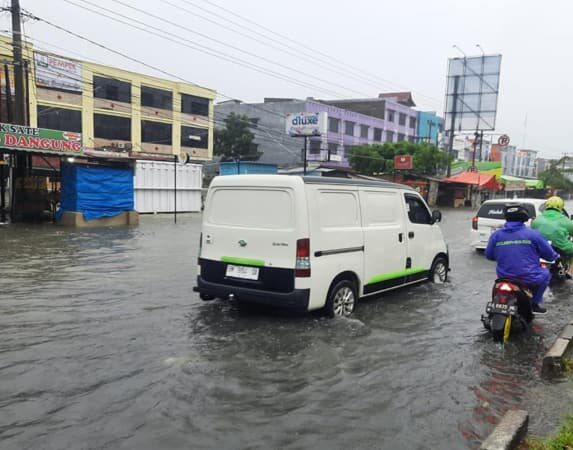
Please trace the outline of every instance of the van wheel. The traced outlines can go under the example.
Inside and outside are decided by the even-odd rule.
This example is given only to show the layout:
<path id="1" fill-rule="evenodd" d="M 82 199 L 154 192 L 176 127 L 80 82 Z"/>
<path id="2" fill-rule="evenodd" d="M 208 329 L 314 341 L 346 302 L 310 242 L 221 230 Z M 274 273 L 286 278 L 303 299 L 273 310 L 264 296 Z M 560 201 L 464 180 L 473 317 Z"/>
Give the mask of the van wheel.
<path id="1" fill-rule="evenodd" d="M 430 280 L 436 284 L 442 284 L 447 281 L 448 271 L 448 267 L 447 260 L 443 257 L 440 256 L 435 259 L 432 266 L 430 273 Z"/>
<path id="2" fill-rule="evenodd" d="M 354 283 L 348 280 L 343 280 L 336 283 L 329 293 L 325 307 L 325 311 L 327 316 L 332 318 L 337 317 L 347 317 L 351 315 L 354 310 L 357 298 L 356 293 L 356 288 Z"/>

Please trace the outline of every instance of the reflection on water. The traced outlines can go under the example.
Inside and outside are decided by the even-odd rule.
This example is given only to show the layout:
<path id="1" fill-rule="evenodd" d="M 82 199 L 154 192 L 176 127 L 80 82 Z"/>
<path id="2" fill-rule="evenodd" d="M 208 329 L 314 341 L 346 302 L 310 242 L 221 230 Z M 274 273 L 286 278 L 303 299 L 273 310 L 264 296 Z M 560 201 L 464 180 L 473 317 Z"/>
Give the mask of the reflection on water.
<path id="1" fill-rule="evenodd" d="M 569 285 L 556 288 L 551 299 L 551 315 L 538 320 L 532 333 L 512 336 L 512 342 L 503 349 L 492 342 L 479 321 L 493 281 L 493 265 L 469 248 L 467 229 L 472 212 L 447 211 L 443 225 L 453 259 L 452 282 L 444 286 L 424 284 L 361 303 L 353 319 L 328 320 L 316 314 L 293 315 L 221 301 L 201 303 L 193 292 L 200 216 L 186 216 L 173 225 L 170 218 L 144 216 L 140 227 L 79 231 L 71 231 L 49 226 L 13 226 L 0 228 L 0 447 L 57 449 L 100 448 L 176 449 L 183 448 L 383 448 L 393 449 L 475 448 L 509 407 L 527 408 L 532 414 L 532 430 L 543 431 L 567 408 L 572 394 L 563 394 L 562 383 L 544 383 L 538 376 L 542 353 L 571 313 Z"/>

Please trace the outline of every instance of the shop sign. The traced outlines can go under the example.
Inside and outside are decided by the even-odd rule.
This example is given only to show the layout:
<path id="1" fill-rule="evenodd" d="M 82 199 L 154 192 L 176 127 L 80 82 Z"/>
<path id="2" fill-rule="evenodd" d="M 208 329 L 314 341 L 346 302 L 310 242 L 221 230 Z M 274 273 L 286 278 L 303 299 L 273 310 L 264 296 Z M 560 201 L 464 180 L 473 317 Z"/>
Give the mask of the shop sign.
<path id="1" fill-rule="evenodd" d="M 9 149 L 32 152 L 56 154 L 61 155 L 83 155 L 82 142 L 82 137 L 80 133 L 30 127 L 11 124 L 0 123 L 0 146 Z"/>
<path id="2" fill-rule="evenodd" d="M 411 170 L 413 167 L 413 159 L 412 155 L 396 155 L 394 158 L 394 169 L 397 170 Z"/>
<path id="3" fill-rule="evenodd" d="M 82 66 L 80 62 L 67 59 L 46 54 L 39 53 L 35 53 L 34 57 L 36 81 L 36 85 L 50 88 L 81 92 L 82 90 Z"/>

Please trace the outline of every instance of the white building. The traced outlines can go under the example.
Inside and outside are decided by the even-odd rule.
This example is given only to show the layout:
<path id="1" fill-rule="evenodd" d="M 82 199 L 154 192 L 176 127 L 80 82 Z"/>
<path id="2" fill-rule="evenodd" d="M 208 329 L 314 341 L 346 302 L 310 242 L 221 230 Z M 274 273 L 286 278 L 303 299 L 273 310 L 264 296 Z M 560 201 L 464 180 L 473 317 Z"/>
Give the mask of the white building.
<path id="1" fill-rule="evenodd" d="M 527 149 L 518 149 L 514 146 L 509 146 L 502 151 L 502 171 L 503 175 L 506 175 L 525 178 L 537 178 L 537 157 L 538 151 Z"/>

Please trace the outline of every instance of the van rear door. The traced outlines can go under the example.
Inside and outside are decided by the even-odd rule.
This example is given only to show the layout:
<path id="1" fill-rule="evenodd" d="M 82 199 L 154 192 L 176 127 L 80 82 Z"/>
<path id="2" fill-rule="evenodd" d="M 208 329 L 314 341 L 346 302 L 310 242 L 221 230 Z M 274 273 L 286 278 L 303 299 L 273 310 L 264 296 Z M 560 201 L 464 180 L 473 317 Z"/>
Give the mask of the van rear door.
<path id="1" fill-rule="evenodd" d="M 288 292 L 294 289 L 294 272 L 296 257 L 296 229 L 295 192 L 292 188 L 233 186 L 214 187 L 209 193 L 203 226 L 201 260 L 201 275 L 208 281 L 246 287 Z"/>

